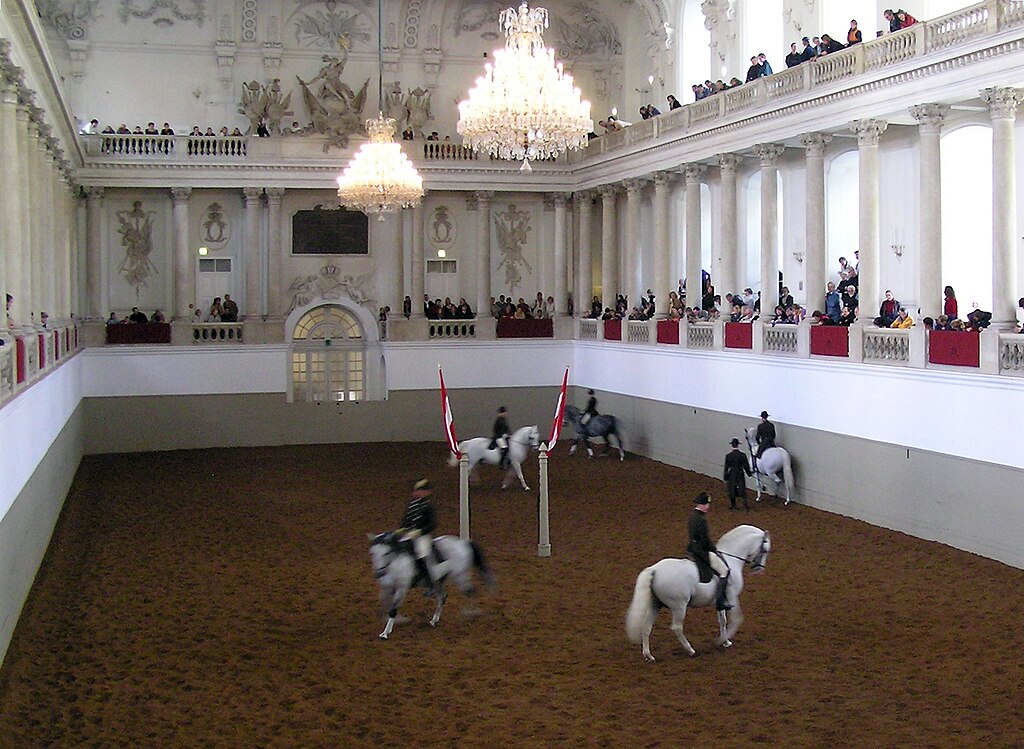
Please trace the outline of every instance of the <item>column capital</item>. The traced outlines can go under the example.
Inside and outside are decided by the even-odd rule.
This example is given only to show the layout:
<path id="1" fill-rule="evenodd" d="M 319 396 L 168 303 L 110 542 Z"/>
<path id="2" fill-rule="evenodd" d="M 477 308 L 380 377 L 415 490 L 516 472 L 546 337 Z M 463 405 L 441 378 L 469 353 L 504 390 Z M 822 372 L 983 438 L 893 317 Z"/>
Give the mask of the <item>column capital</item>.
<path id="1" fill-rule="evenodd" d="M 950 106 L 945 104 L 933 103 L 925 103 L 927 104 L 916 105 L 909 108 L 909 112 L 919 124 L 920 131 L 925 132 L 938 132 L 941 128 L 950 110 Z"/>
<path id="2" fill-rule="evenodd" d="M 280 204 L 281 201 L 286 191 L 286 188 L 276 187 L 267 187 L 265 191 L 268 203 Z"/>
<path id="3" fill-rule="evenodd" d="M 678 174 L 666 171 L 657 171 L 652 174 L 652 179 L 656 190 L 667 188 L 675 179 Z"/>
<path id="4" fill-rule="evenodd" d="M 602 200 L 607 201 L 610 199 L 614 199 L 618 191 L 615 185 L 605 184 L 607 185 L 602 185 L 596 188 L 598 194 L 601 196 Z"/>
<path id="5" fill-rule="evenodd" d="M 638 197 L 644 186 L 644 181 L 637 178 L 631 178 L 622 181 L 621 185 L 625 188 L 628 197 L 633 198 Z"/>
<path id="6" fill-rule="evenodd" d="M 888 122 L 883 120 L 869 119 L 863 119 L 850 122 L 850 130 L 857 134 L 859 147 L 874 146 L 878 145 L 880 136 L 887 128 Z"/>
<path id="7" fill-rule="evenodd" d="M 989 107 L 991 119 L 1014 119 L 1017 107 L 1021 101 L 1024 94 L 1020 89 L 1004 87 L 985 88 L 980 93 L 980 97 Z"/>
<path id="8" fill-rule="evenodd" d="M 173 203 L 178 204 L 187 203 L 192 191 L 192 187 L 174 187 L 170 189 Z"/>
<path id="9" fill-rule="evenodd" d="M 716 155 L 716 159 L 719 169 L 723 172 L 735 173 L 738 168 L 743 162 L 743 158 L 742 154 L 728 153 Z"/>
<path id="10" fill-rule="evenodd" d="M 701 177 L 707 169 L 706 165 L 697 163 L 688 163 L 683 166 L 684 181 L 688 184 L 698 183 Z"/>
<path id="11" fill-rule="evenodd" d="M 833 137 L 831 134 L 814 132 L 802 135 L 800 139 L 801 144 L 805 147 L 805 153 L 807 157 L 823 157 L 826 146 L 830 143 Z"/>
<path id="12" fill-rule="evenodd" d="M 105 187 L 95 186 L 82 187 L 82 191 L 89 203 L 93 203 L 103 199 Z"/>
<path id="13" fill-rule="evenodd" d="M 781 144 L 771 143 L 756 144 L 753 148 L 753 152 L 760 160 L 762 167 L 770 167 L 775 165 L 779 156 L 783 154 L 785 150 L 785 146 Z"/>
<path id="14" fill-rule="evenodd" d="M 242 190 L 246 205 L 256 202 L 260 200 L 263 192 L 263 188 L 247 187 Z"/>

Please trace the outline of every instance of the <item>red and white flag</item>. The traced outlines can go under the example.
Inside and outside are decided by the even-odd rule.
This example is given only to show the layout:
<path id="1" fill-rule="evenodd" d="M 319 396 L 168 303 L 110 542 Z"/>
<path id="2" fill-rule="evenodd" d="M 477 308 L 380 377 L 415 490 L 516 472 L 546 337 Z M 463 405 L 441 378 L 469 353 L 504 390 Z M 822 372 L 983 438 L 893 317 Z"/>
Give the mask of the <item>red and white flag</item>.
<path id="1" fill-rule="evenodd" d="M 561 433 L 564 415 L 565 401 L 569 368 L 567 367 L 564 374 L 560 392 L 556 406 L 551 433 L 547 449 L 549 453 L 553 450 Z"/>
<path id="2" fill-rule="evenodd" d="M 449 445 L 450 450 L 457 459 L 461 457 L 461 453 L 458 448 L 458 444 L 455 433 L 452 414 L 450 404 L 448 398 L 442 371 L 439 364 L 439 371 L 442 413 L 445 434 Z"/>

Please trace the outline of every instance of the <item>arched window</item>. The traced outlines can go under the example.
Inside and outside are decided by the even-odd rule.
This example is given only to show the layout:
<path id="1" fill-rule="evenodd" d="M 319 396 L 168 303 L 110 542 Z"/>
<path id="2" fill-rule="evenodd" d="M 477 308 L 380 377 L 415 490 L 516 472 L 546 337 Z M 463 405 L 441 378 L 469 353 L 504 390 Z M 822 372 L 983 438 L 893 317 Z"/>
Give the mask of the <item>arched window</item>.
<path id="1" fill-rule="evenodd" d="M 826 204 L 826 281 L 838 282 L 839 257 L 846 257 L 852 265 L 856 263 L 854 252 L 859 248 L 859 155 L 857 150 L 851 150 L 837 156 L 829 162 L 827 167 L 825 200 Z M 810 290 L 821 297 L 825 290 Z"/>
<path id="2" fill-rule="evenodd" d="M 940 142 L 941 164 L 942 244 L 942 285 L 952 285 L 956 293 L 961 319 L 975 307 L 992 310 L 992 130 L 983 125 L 972 125 L 954 130 L 943 136 Z M 923 290 L 920 294 L 938 295 L 941 290 Z"/>
<path id="3" fill-rule="evenodd" d="M 331 402 L 358 401 L 364 399 L 365 381 L 364 365 L 366 352 L 363 332 L 359 322 L 348 310 L 338 305 L 323 305 L 309 310 L 299 320 L 293 329 L 291 349 L 291 399 L 312 402 Z"/>

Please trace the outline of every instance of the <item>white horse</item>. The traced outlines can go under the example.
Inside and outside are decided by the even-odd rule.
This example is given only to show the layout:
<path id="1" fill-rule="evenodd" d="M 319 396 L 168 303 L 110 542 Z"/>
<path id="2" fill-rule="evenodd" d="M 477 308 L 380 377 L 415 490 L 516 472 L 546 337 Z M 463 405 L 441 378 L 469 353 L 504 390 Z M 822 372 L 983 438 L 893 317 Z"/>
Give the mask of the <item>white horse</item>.
<path id="1" fill-rule="evenodd" d="M 656 660 L 650 652 L 649 637 L 656 617 L 662 607 L 668 608 L 672 615 L 671 627 L 690 656 L 697 653 L 684 635 L 683 626 L 687 606 L 703 607 L 714 603 L 717 597 L 718 579 L 713 577 L 709 583 L 700 583 L 697 564 L 689 559 L 666 558 L 643 570 L 637 577 L 633 598 L 626 615 L 626 633 L 631 642 L 642 643 L 643 656 L 649 662 Z M 726 589 L 727 601 L 733 607 L 730 612 L 718 611 L 720 634 L 715 644 L 726 648 L 732 645 L 731 639 L 744 619 L 738 600 L 743 588 L 743 566 L 750 564 L 755 574 L 761 572 L 765 566 L 771 547 L 770 533 L 749 525 L 741 525 L 724 534 L 717 545 L 730 569 Z"/>
<path id="2" fill-rule="evenodd" d="M 760 501 L 762 492 L 766 490 L 762 480 L 762 475 L 772 479 L 775 485 L 774 489 L 777 497 L 779 484 L 784 482 L 786 489 L 786 496 L 784 505 L 788 505 L 791 501 L 794 488 L 794 482 L 791 457 L 785 449 L 778 446 L 766 449 L 760 459 L 754 459 L 758 448 L 756 437 L 756 426 L 745 430 L 746 439 L 750 450 L 752 464 L 758 488 L 756 501 Z M 783 478 L 778 475 L 781 469 Z"/>
<path id="3" fill-rule="evenodd" d="M 383 640 L 388 639 L 394 627 L 399 607 L 412 587 L 422 585 L 429 589 L 429 581 L 417 575 L 415 558 L 409 545 L 400 541 L 396 533 L 388 532 L 375 536 L 369 535 L 371 558 L 379 585 L 381 606 L 388 610 L 388 619 L 384 629 L 378 637 Z M 430 626 L 436 626 L 440 618 L 447 596 L 445 584 L 450 577 L 468 597 L 475 594 L 471 573 L 475 566 L 488 588 L 494 589 L 494 577 L 486 562 L 482 549 L 475 542 L 444 535 L 433 539 L 434 548 L 443 561 L 438 564 L 428 562 L 433 568 L 433 572 L 438 579 L 436 608 L 430 621 Z"/>
<path id="4" fill-rule="evenodd" d="M 530 449 L 539 447 L 540 435 L 537 425 L 521 427 L 508 438 L 509 444 L 508 458 L 510 466 L 502 483 L 502 490 L 511 484 L 513 477 L 517 477 L 523 489 L 529 492 L 529 488 L 523 476 L 521 465 L 526 458 Z M 476 465 L 481 462 L 491 465 L 500 465 L 501 448 L 490 449 L 491 439 L 486 437 L 479 437 L 466 440 L 458 444 L 459 450 L 468 456 L 468 466 L 471 478 Z M 460 465 L 453 453 L 449 460 L 449 465 L 453 467 Z"/>

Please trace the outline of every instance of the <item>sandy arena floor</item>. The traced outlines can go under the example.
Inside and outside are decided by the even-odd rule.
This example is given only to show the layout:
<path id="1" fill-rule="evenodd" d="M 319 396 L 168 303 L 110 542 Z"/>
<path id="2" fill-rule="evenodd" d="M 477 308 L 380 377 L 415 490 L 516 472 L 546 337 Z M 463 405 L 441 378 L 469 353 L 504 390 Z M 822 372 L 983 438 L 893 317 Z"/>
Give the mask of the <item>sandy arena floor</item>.
<path id="1" fill-rule="evenodd" d="M 536 492 L 501 491 L 493 468 L 473 491 L 473 536 L 488 553 L 500 587 L 482 596 L 479 616 L 463 615 L 466 598 L 454 592 L 438 629 L 427 626 L 433 603 L 414 591 L 402 612 L 410 617 L 385 643 L 365 535 L 397 526 L 413 479 L 431 476 L 443 532 L 458 533 L 457 471 L 443 466 L 446 452 L 440 443 L 215 450 L 86 458 L 0 673 L 0 748 L 94 748 L 545 747 L 1007 747 L 1024 745 L 1023 571 L 952 549 L 797 505 L 761 504 L 749 512 L 727 510 L 722 483 L 645 459 L 568 458 L 563 445 L 551 462 L 553 557 L 537 558 Z M 715 494 L 710 520 L 715 537 L 744 521 L 771 531 L 774 548 L 764 575 L 748 578 L 742 601 L 747 620 L 728 651 L 714 649 L 715 616 L 709 608 L 690 611 L 686 631 L 701 657 L 687 658 L 661 613 L 652 636 L 653 665 L 624 637 L 623 620 L 637 573 L 663 556 L 681 556 L 692 497 L 703 488 Z M 537 488 L 535 459 L 526 477 Z"/>

